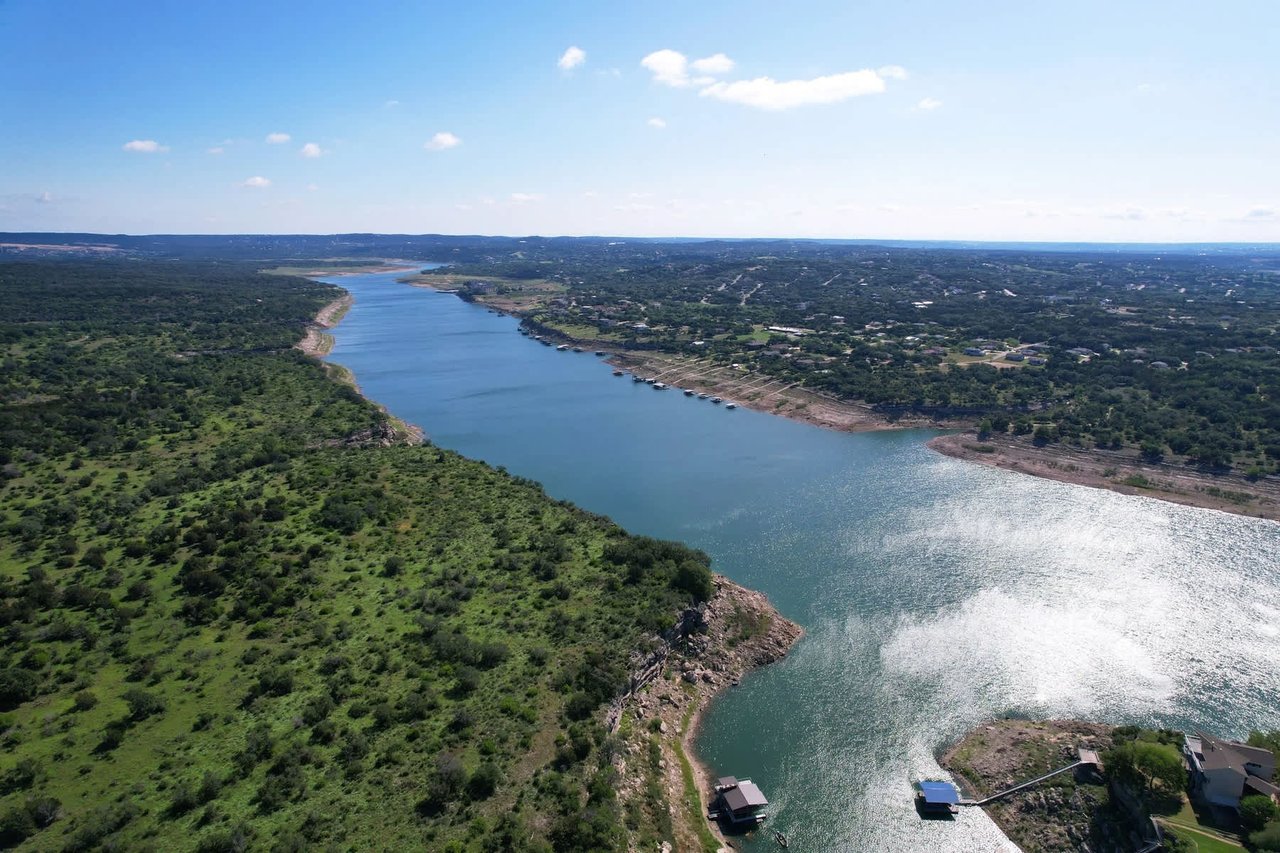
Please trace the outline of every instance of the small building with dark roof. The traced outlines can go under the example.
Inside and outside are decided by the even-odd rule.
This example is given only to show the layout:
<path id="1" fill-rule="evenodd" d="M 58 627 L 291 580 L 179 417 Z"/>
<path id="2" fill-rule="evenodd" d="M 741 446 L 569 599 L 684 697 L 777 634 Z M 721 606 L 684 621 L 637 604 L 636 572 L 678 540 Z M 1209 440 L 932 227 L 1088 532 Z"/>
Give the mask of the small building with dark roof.
<path id="1" fill-rule="evenodd" d="M 749 779 L 738 780 L 733 776 L 719 778 L 716 786 L 717 796 L 714 806 L 717 816 L 736 826 L 761 823 L 767 818 L 764 809 L 768 806 L 768 801 L 758 787 Z"/>

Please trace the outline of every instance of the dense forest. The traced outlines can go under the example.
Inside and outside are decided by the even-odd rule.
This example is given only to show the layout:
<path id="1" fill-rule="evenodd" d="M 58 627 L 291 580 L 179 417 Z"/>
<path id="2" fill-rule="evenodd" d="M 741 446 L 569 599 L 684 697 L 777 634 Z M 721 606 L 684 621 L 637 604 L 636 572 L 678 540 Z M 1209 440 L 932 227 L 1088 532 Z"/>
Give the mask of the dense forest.
<path id="1" fill-rule="evenodd" d="M 626 243 L 574 248 L 528 245 L 513 253 L 428 273 L 447 278 L 470 299 L 507 299 L 538 330 L 609 348 L 685 355 L 792 383 L 831 397 L 870 404 L 888 420 L 910 415 L 968 419 L 985 432 L 1024 434 L 1038 442 L 1115 450 L 1217 470 L 1232 468 L 1254 477 L 1276 473 L 1280 458 L 1280 250 L 1271 249 L 1151 252 L 919 248 L 781 242 L 681 244 Z"/>
<path id="2" fill-rule="evenodd" d="M 707 557 L 678 545 L 629 536 L 608 520 L 546 497 L 539 486 L 437 448 L 388 444 L 387 416 L 291 347 L 337 287 L 263 274 L 241 264 L 132 261 L 0 264 L 6 310 L 0 320 L 0 632 L 0 730 L 5 758 L 0 774 L 0 847 L 37 850 L 278 850 L 333 849 L 558 850 L 651 848 L 672 837 L 665 795 L 655 783 L 637 800 L 619 803 L 610 759 L 619 741 L 602 728 L 597 711 L 625 685 L 631 655 L 712 587 Z"/>

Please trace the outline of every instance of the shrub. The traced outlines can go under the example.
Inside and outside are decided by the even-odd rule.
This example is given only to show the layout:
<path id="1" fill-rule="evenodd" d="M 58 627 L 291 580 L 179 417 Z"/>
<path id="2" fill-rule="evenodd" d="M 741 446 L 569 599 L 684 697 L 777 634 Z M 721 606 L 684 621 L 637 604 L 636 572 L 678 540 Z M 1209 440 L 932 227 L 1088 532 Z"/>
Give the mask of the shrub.
<path id="1" fill-rule="evenodd" d="M 492 796 L 501 780 L 501 773 L 497 766 L 490 762 L 483 762 L 468 780 L 467 787 L 468 796 L 474 800 L 482 800 Z"/>
<path id="2" fill-rule="evenodd" d="M 139 722 L 162 712 L 165 707 L 163 702 L 159 697 L 140 688 L 135 687 L 126 691 L 123 697 L 129 709 L 129 719 L 133 722 Z"/>
<path id="3" fill-rule="evenodd" d="M 0 670 L 0 710 L 8 710 L 34 698 L 38 694 L 41 683 L 39 675 L 26 669 L 13 667 Z"/>

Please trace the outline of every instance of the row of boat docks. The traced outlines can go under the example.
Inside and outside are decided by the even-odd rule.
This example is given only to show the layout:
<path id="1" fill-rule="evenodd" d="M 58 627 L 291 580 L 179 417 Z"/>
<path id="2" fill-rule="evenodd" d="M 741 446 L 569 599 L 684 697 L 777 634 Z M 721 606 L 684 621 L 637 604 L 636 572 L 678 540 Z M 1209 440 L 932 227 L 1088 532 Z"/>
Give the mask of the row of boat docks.
<path id="1" fill-rule="evenodd" d="M 726 409 L 734 409 L 738 407 L 736 403 L 724 401 L 721 397 L 698 392 L 692 389 L 684 389 L 683 394 L 687 397 L 697 397 L 698 399 L 709 400 L 714 404 L 718 405 L 723 403 Z M 667 390 L 670 386 L 653 378 L 646 378 L 636 374 L 632 377 L 634 383 L 647 383 L 656 390 Z M 625 372 L 619 369 L 614 371 L 614 376 L 625 376 Z"/>
<path id="2" fill-rule="evenodd" d="M 557 351 L 571 351 L 577 353 L 584 353 L 584 348 L 567 344 L 554 345 L 552 341 L 543 336 L 530 333 L 526 328 L 520 328 L 520 333 L 546 346 L 555 346 Z M 691 389 L 683 389 L 683 394 L 687 397 L 695 397 L 702 400 L 707 400 L 716 405 L 723 404 L 726 409 L 732 410 L 738 407 L 736 403 L 725 401 L 722 397 L 714 396 Z M 632 378 L 635 383 L 646 383 L 658 391 L 668 390 L 671 386 L 652 378 L 647 378 L 633 373 Z M 620 369 L 615 369 L 612 374 L 616 377 L 621 377 L 628 374 Z M 607 353 L 601 350 L 595 350 L 594 355 L 598 357 L 604 357 Z"/>

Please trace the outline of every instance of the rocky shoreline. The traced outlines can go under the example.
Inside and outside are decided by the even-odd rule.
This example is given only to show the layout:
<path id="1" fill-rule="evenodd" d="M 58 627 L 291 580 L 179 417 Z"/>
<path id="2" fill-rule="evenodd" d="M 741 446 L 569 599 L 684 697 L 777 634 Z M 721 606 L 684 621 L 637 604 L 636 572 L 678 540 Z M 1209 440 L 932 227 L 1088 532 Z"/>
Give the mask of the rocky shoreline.
<path id="1" fill-rule="evenodd" d="M 706 819 L 707 797 L 716 777 L 696 758 L 692 744 L 704 712 L 716 695 L 737 685 L 747 673 L 781 659 L 804 633 L 798 625 L 782 617 L 763 594 L 745 588 L 717 574 L 711 599 L 699 607 L 685 611 L 648 654 L 639 657 L 633 670 L 631 689 L 610 710 L 606 724 L 620 735 L 625 747 L 615 758 L 614 766 L 623 784 L 619 793 L 623 802 L 644 798 L 644 780 L 654 771 L 664 791 L 677 850 L 701 850 L 708 829 L 723 848 L 731 845 Z M 647 743 L 653 737 L 661 756 L 655 761 Z"/>
<path id="2" fill-rule="evenodd" d="M 1074 851 L 1081 853 L 1128 853 L 1135 848 L 1130 821 L 1122 808 L 1114 804 L 1108 787 L 1096 771 L 1077 769 L 982 807 L 1007 837 L 1027 853 Z M 1074 720 L 1035 721 L 1008 719 L 981 724 L 943 752 L 939 760 L 968 798 L 980 799 L 1077 761 L 1079 746 L 1103 753 L 1113 746 L 1112 725 Z"/>

